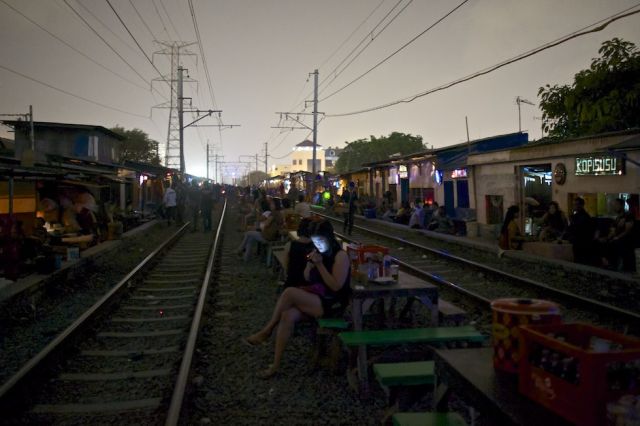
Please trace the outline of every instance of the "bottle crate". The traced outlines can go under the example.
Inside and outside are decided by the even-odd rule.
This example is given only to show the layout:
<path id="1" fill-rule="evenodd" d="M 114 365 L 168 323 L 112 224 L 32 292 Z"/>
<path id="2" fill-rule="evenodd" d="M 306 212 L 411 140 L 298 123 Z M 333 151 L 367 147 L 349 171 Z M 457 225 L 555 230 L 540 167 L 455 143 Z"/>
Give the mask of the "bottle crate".
<path id="1" fill-rule="evenodd" d="M 617 425 L 636 425 L 640 414 L 640 340 L 587 324 L 570 324 L 527 325 L 520 328 L 520 343 L 523 355 L 519 367 L 519 391 L 573 423 L 586 426 Z"/>
<path id="2" fill-rule="evenodd" d="M 371 259 L 378 264 L 379 272 L 379 276 L 383 276 L 383 259 L 385 255 L 388 255 L 389 251 L 387 247 L 376 245 L 367 245 L 347 244 L 347 253 L 351 263 L 352 273 L 358 271 L 360 265 L 366 264 L 369 259 Z"/>

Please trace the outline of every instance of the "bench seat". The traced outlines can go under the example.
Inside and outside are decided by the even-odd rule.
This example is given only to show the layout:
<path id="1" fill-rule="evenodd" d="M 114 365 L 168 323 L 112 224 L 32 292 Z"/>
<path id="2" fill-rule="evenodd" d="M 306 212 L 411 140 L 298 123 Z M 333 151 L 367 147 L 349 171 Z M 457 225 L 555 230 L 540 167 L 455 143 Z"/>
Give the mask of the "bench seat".
<path id="1" fill-rule="evenodd" d="M 321 318 L 317 320 L 318 328 L 323 328 L 337 330 L 346 330 L 350 328 L 350 323 L 345 320 L 341 318 Z"/>
<path id="2" fill-rule="evenodd" d="M 461 327 L 443 327 L 421 328 L 378 330 L 354 331 L 348 331 L 340 333 L 339 337 L 346 346 L 375 345 L 393 345 L 409 343 L 425 343 L 429 344 L 461 341 L 472 342 L 483 342 L 486 337 L 471 326 L 463 326 Z"/>
<path id="3" fill-rule="evenodd" d="M 467 315 L 466 311 L 453 304 L 442 299 L 438 299 L 438 303 L 439 317 L 440 323 L 449 324 L 462 325 L 466 321 Z"/>
<path id="4" fill-rule="evenodd" d="M 449 413 L 440 413 L 425 412 L 421 413 L 397 413 L 392 416 L 393 425 L 396 426 L 466 426 L 466 422 L 464 420 L 459 414 L 451 412 Z"/>
<path id="5" fill-rule="evenodd" d="M 434 384 L 435 380 L 435 363 L 432 361 L 420 361 L 416 362 L 382 363 L 374 364 L 373 370 L 377 380 L 382 386 L 392 387 L 393 386 L 413 386 L 430 384 Z"/>

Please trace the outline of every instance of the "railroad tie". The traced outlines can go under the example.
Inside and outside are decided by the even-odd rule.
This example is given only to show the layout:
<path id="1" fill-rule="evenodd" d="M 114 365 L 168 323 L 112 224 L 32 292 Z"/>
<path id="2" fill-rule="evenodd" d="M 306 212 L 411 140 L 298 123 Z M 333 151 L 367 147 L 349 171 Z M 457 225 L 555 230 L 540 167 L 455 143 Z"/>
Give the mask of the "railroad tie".
<path id="1" fill-rule="evenodd" d="M 137 311 L 163 310 L 176 309 L 188 309 L 193 308 L 193 304 L 182 304 L 178 305 L 164 305 L 144 306 L 130 305 L 121 307 L 122 310 Z"/>
<path id="2" fill-rule="evenodd" d="M 114 381 L 132 379 L 140 379 L 158 377 L 171 375 L 172 371 L 171 369 L 159 369 L 157 370 L 150 370 L 134 372 L 102 373 L 64 373 L 59 375 L 56 379 L 63 381 Z"/>
<path id="3" fill-rule="evenodd" d="M 123 401 L 117 401 L 86 404 L 38 404 L 33 407 L 32 412 L 38 414 L 43 414 L 47 413 L 56 414 L 91 413 L 116 412 L 143 409 L 156 409 L 160 406 L 161 398 L 150 398 L 146 399 Z"/>
<path id="4" fill-rule="evenodd" d="M 124 357 L 137 356 L 158 355 L 174 353 L 178 353 L 181 349 L 177 346 L 171 346 L 166 348 L 156 349 L 151 349 L 143 350 L 135 352 L 134 351 L 118 350 L 84 350 L 80 352 L 80 356 L 97 357 Z"/>
<path id="5" fill-rule="evenodd" d="M 187 320 L 191 318 L 183 315 L 178 315 L 176 316 L 166 316 L 147 318 L 112 318 L 111 321 L 115 323 L 138 323 L 155 322 L 172 321 Z"/>
<path id="6" fill-rule="evenodd" d="M 134 332 L 99 332 L 96 337 L 103 338 L 134 338 L 155 337 L 159 337 L 179 335 L 186 332 L 182 329 L 173 329 L 169 330 L 154 331 Z"/>

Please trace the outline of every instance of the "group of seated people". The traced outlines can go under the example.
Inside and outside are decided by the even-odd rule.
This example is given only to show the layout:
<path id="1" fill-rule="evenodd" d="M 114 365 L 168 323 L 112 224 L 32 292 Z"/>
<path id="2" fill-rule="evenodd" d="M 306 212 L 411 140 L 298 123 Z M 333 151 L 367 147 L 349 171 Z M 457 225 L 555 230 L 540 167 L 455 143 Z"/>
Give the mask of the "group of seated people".
<path id="1" fill-rule="evenodd" d="M 538 236 L 524 236 L 521 232 L 518 223 L 519 208 L 515 205 L 508 208 L 500 233 L 499 246 L 502 250 L 517 250 L 522 249 L 523 242 L 534 241 L 561 243 L 565 240 L 572 243 L 574 262 L 628 272 L 636 272 L 635 250 L 637 243 L 637 233 L 635 219 L 631 213 L 625 210 L 625 201 L 621 199 L 614 200 L 612 204 L 613 210 L 616 216 L 607 228 L 599 228 L 595 220 L 584 209 L 585 201 L 578 196 L 574 201 L 574 210 L 569 218 L 561 210 L 557 202 L 550 202 L 548 208 L 540 223 L 540 231 Z"/>
<path id="2" fill-rule="evenodd" d="M 425 229 L 436 232 L 448 234 L 455 234 L 455 227 L 453 221 L 448 217 L 444 206 L 439 206 L 437 202 L 427 205 L 423 203 L 422 199 L 416 198 L 412 205 L 407 201 L 403 202 L 400 208 L 396 211 L 389 207 L 385 200 L 382 204 L 380 217 L 384 220 L 391 221 L 395 223 L 406 225 L 414 229 Z"/>
<path id="3" fill-rule="evenodd" d="M 309 218 L 311 214 L 310 205 L 305 201 L 303 193 L 299 195 L 298 202 L 293 208 L 290 199 L 271 197 L 256 192 L 253 202 L 245 202 L 245 210 L 246 214 L 241 216 L 242 220 L 241 229 L 246 229 L 243 240 L 236 251 L 238 255 L 243 257 L 246 262 L 250 259 L 254 243 L 264 243 L 277 240 L 288 233 L 288 231 L 294 229 L 300 218 Z"/>

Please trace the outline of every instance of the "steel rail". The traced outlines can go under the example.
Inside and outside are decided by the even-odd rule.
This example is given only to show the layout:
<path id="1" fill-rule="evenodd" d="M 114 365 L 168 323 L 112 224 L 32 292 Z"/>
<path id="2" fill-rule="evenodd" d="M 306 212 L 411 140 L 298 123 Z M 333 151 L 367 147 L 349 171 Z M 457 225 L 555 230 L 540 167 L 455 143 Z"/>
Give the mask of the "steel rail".
<path id="1" fill-rule="evenodd" d="M 354 224 L 354 228 L 384 238 L 393 240 L 421 250 L 427 251 L 434 254 L 447 259 L 480 269 L 487 272 L 507 278 L 519 285 L 524 285 L 534 287 L 538 289 L 552 294 L 558 297 L 590 308 L 594 308 L 600 312 L 613 313 L 628 320 L 640 323 L 640 313 L 634 312 L 563 290 L 552 287 L 545 284 L 525 277 L 521 277 L 474 261 L 450 254 L 442 250 L 430 248 L 401 238 L 378 231 L 365 228 Z M 480 295 L 465 289 L 461 285 L 444 280 L 440 277 L 415 267 L 396 258 L 395 259 L 398 263 L 413 271 L 420 273 L 436 283 L 442 284 L 461 292 L 471 297 L 484 301 L 489 300 Z M 315 212 L 313 213 L 327 219 L 339 222 L 344 222 L 337 218 Z"/>
<path id="2" fill-rule="evenodd" d="M 227 201 L 225 198 L 225 203 L 223 207 L 215 238 L 213 243 L 208 262 L 207 267 L 199 295 L 183 357 L 169 407 L 168 414 L 165 423 L 166 426 L 174 426 L 178 424 L 185 394 L 186 387 L 196 346 L 198 336 L 210 282 L 214 263 L 220 239 L 221 232 L 227 207 Z"/>
<path id="3" fill-rule="evenodd" d="M 39 352 L 24 364 L 22 368 L 8 379 L 0 388 L 0 401 L 4 401 L 14 391 L 34 373 L 37 368 L 43 365 L 45 361 L 51 357 L 71 336 L 79 332 L 87 323 L 90 319 L 94 317 L 106 307 L 125 286 L 128 282 L 142 272 L 144 268 L 162 252 L 166 247 L 172 243 L 186 230 L 190 223 L 188 222 L 177 231 L 152 252 L 148 255 L 107 293 L 86 311 Z"/>

